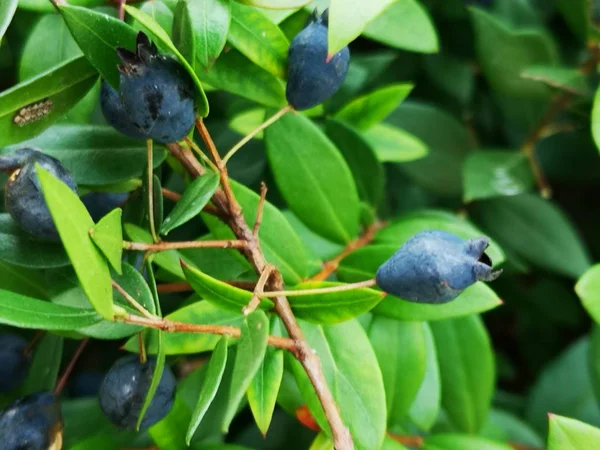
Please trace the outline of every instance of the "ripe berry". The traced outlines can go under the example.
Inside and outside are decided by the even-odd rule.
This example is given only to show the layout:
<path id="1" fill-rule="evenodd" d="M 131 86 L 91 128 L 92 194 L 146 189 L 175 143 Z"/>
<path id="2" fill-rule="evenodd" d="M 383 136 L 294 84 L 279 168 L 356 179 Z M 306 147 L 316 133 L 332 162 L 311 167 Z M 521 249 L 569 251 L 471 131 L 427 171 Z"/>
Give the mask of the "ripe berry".
<path id="1" fill-rule="evenodd" d="M 128 198 L 129 193 L 114 193 L 92 192 L 80 197 L 87 209 L 94 222 L 98 222 L 104 216 L 114 209 L 122 206 Z"/>
<path id="2" fill-rule="evenodd" d="M 41 392 L 18 399 L 0 412 L 0 449 L 5 450 L 48 450 L 53 449 L 60 450 L 62 446 L 62 432 L 63 428 L 60 407 L 54 395 L 49 392 Z"/>
<path id="3" fill-rule="evenodd" d="M 111 367 L 102 384 L 99 394 L 100 405 L 102 410 L 112 423 L 121 428 L 135 429 L 136 424 L 151 383 L 153 373 L 156 363 L 156 357 L 149 357 L 145 364 L 140 363 L 138 355 L 130 355 L 120 359 Z M 165 366 L 159 385 L 141 424 L 140 430 L 145 430 L 165 417 L 173 405 L 175 393 L 176 381 L 171 369 Z"/>
<path id="4" fill-rule="evenodd" d="M 137 34 L 136 52 L 121 48 L 116 49 L 123 64 L 119 67 L 120 73 L 120 95 L 116 97 L 116 92 L 107 85 L 103 99 L 103 111 L 106 118 L 116 129 L 132 137 L 150 138 L 161 143 L 175 142 L 184 138 L 193 126 L 195 119 L 194 100 L 195 90 L 193 81 L 187 72 L 178 61 L 170 57 L 159 55 L 155 46 L 143 32 Z"/>
<path id="5" fill-rule="evenodd" d="M 331 60 L 327 62 L 328 48 L 328 14 L 327 10 L 319 17 L 315 11 L 309 23 L 293 40 L 288 50 L 288 80 L 286 90 L 286 97 L 290 105 L 297 110 L 308 109 L 328 99 L 340 88 L 346 76 L 348 70 L 350 55 L 348 47 L 344 47 L 341 51 L 332 56 Z"/>
<path id="6" fill-rule="evenodd" d="M 69 171 L 56 159 L 39 151 L 29 148 L 19 150 L 13 154 L 0 157 L 0 170 L 8 170 L 13 171 L 5 187 L 5 207 L 20 228 L 32 235 L 41 239 L 56 240 L 60 239 L 49 210 L 45 202 L 35 167 L 36 163 L 67 185 L 73 192 L 77 193 L 77 186 Z"/>
<path id="7" fill-rule="evenodd" d="M 19 386 L 24 380 L 27 375 L 30 358 L 25 354 L 25 350 L 28 344 L 26 340 L 18 336 L 5 334 L 7 335 L 0 335 L 0 392 L 8 392 Z"/>
<path id="8" fill-rule="evenodd" d="M 448 232 L 433 230 L 419 233 L 410 239 L 389 259 L 379 268 L 376 275 L 377 283 L 384 291 L 408 301 L 423 303 L 445 303 L 454 299 L 465 289 L 479 280 L 492 281 L 500 276 L 501 270 L 492 270 L 492 261 L 484 251 L 489 246 L 489 241 L 486 237 L 464 240 Z"/>

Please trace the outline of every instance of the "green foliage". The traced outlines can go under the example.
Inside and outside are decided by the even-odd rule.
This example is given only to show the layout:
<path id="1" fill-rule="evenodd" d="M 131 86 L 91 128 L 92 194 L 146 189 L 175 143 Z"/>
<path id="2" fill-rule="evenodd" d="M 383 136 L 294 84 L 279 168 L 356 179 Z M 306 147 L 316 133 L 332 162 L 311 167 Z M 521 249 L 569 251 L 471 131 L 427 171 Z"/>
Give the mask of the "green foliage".
<path id="1" fill-rule="evenodd" d="M 120 6 L 109 0 L 2 0 L 0 4 L 0 177 L 5 191 L 19 165 L 5 163 L 15 151 L 29 146 L 59 160 L 78 184 L 78 195 L 39 166 L 34 182 L 59 232 L 60 242 L 42 241 L 24 232 L 2 202 L 0 212 L 0 332 L 27 338 L 27 376 L 18 388 L 0 395 L 0 409 L 21 396 L 66 385 L 59 396 L 64 420 L 63 449 L 92 450 L 157 447 L 162 450 L 343 449 L 346 427 L 357 450 L 507 450 L 514 448 L 593 450 L 600 439 L 600 213 L 597 196 L 600 180 L 600 8 L 588 0 L 315 0 L 163 0 Z M 196 126 L 184 141 L 148 148 L 143 140 L 128 138 L 109 125 L 100 105 L 100 80 L 119 89 L 118 46 L 133 52 L 139 30 L 179 63 L 195 84 Z M 443 230 L 464 239 L 490 238 L 486 254 L 503 275 L 492 283 L 475 282 L 453 301 L 442 304 L 412 303 L 385 293 L 374 283 L 378 268 L 415 234 L 429 230 Z M 102 413 L 96 397 L 78 398 L 79 375 L 106 371 L 124 352 L 158 357 L 138 425 L 154 397 L 164 367 L 171 367 L 177 378 L 176 396 L 162 419 L 145 431 L 117 430 Z M 317 7 L 319 16 L 328 7 L 328 55 L 350 46 L 350 68 L 339 91 L 307 112 L 285 109 L 289 45 Z M 118 195 L 96 216 L 84 200 L 87 193 Z M 247 141 L 225 165 L 219 160 L 242 139 Z M 90 339 L 79 362 L 72 357 L 82 339 Z M 150 216 L 159 237 L 150 233 Z M 149 193 L 148 164 L 154 189 Z M 264 125 L 279 109 L 281 116 Z"/>

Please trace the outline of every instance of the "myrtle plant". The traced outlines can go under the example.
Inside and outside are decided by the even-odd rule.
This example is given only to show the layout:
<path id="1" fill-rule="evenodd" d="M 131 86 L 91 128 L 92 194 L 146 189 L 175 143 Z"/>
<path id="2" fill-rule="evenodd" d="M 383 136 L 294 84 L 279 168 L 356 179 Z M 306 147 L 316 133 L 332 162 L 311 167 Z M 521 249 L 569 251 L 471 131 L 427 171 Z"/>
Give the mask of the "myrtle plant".
<path id="1" fill-rule="evenodd" d="M 0 170 L 5 197 L 0 214 L 0 450 L 191 449 L 430 450 L 589 450 L 600 447 L 600 332 L 590 322 L 600 322 L 600 268 L 591 264 L 600 251 L 595 225 L 600 219 L 596 191 L 600 182 L 600 100 L 597 77 L 600 43 L 597 2 L 585 0 L 373 0 L 366 2 L 335 0 L 0 0 Z"/>

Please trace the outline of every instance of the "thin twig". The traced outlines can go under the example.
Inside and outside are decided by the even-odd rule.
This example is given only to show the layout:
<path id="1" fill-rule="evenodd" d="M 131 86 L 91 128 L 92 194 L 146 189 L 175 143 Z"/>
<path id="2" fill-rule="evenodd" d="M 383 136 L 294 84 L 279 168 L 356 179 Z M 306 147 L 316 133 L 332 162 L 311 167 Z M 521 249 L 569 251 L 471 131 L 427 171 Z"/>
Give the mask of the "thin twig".
<path id="1" fill-rule="evenodd" d="M 243 314 L 246 316 L 255 311 L 259 307 L 265 284 L 266 284 L 275 267 L 270 264 L 268 264 L 264 269 L 255 287 L 253 296 L 250 301 L 242 310 Z"/>
<path id="2" fill-rule="evenodd" d="M 77 349 L 59 380 L 56 386 L 54 391 L 54 395 L 58 396 L 62 392 L 71 373 L 76 363 L 88 342 L 89 342 L 89 338 L 84 338 L 86 339 L 82 339 Z"/>
<path id="3" fill-rule="evenodd" d="M 150 243 L 123 241 L 122 245 L 124 249 L 138 251 L 148 251 L 157 252 L 182 249 L 205 248 L 245 248 L 248 244 L 242 240 L 196 240 L 194 241 L 168 242 Z"/>
<path id="4" fill-rule="evenodd" d="M 38 330 L 35 334 L 31 341 L 30 341 L 25 349 L 24 349 L 23 353 L 26 357 L 30 354 L 37 343 L 46 332 L 45 330 Z"/>
<path id="5" fill-rule="evenodd" d="M 321 288 L 299 290 L 291 290 L 275 291 L 263 292 L 261 296 L 263 298 L 269 298 L 281 296 L 285 296 L 289 297 L 319 294 L 323 294 L 346 291 L 371 287 L 376 285 L 376 279 L 371 279 L 365 281 L 329 287 Z M 382 296 L 388 295 L 384 292 L 381 292 Z"/>
<path id="6" fill-rule="evenodd" d="M 369 244 L 373 239 L 377 231 L 385 226 L 385 222 L 375 222 L 367 228 L 361 236 L 355 240 L 350 242 L 342 252 L 334 258 L 324 263 L 321 271 L 309 279 L 311 281 L 324 281 L 337 270 L 341 261 L 351 253 L 356 250 Z"/>
<path id="7" fill-rule="evenodd" d="M 147 157 L 147 181 L 148 197 L 147 201 L 148 207 L 148 218 L 150 231 L 152 238 L 155 243 L 159 241 L 158 236 L 156 232 L 154 218 L 154 208 L 153 175 L 153 143 L 152 139 L 146 139 Z"/>
<path id="8" fill-rule="evenodd" d="M 167 332 L 200 333 L 220 335 L 225 335 L 237 338 L 241 336 L 241 332 L 240 328 L 231 326 L 211 325 L 204 325 L 184 323 L 156 317 L 152 319 L 133 315 L 129 315 L 117 319 L 123 322 L 158 329 Z M 293 339 L 269 335 L 268 340 L 268 344 L 275 347 L 289 351 L 294 354 L 297 352 L 296 345 Z"/>
<path id="9" fill-rule="evenodd" d="M 291 105 L 288 104 L 278 111 L 272 116 L 248 134 L 231 148 L 223 159 L 223 163 L 226 164 L 232 156 L 255 136 L 284 115 L 293 109 Z"/>
<path id="10" fill-rule="evenodd" d="M 176 282 L 174 283 L 165 283 L 157 285 L 157 289 L 158 293 L 173 293 L 190 292 L 194 290 L 189 283 L 183 282 Z M 225 283 L 245 290 L 252 291 L 255 289 L 256 283 L 254 282 L 239 281 L 233 280 L 220 280 Z"/>
<path id="11" fill-rule="evenodd" d="M 196 144 L 193 140 L 186 136 L 184 139 L 185 143 L 190 146 L 201 159 L 206 162 L 206 163 L 214 172 L 218 172 L 218 168 L 216 166 L 208 157 Z"/>
<path id="12" fill-rule="evenodd" d="M 206 170 L 198 161 L 193 155 L 193 154 L 189 148 L 184 148 L 177 143 L 170 143 L 166 145 L 172 155 L 182 163 L 186 169 L 193 177 L 197 177 L 202 175 L 206 173 Z"/>
<path id="13" fill-rule="evenodd" d="M 138 340 L 138 346 L 140 354 L 139 360 L 141 364 L 145 364 L 147 361 L 147 357 L 146 348 L 142 332 L 138 332 L 137 334 Z"/>
<path id="14" fill-rule="evenodd" d="M 180 200 L 181 196 L 182 195 L 178 193 L 170 190 L 163 187 L 161 189 L 163 197 L 176 202 Z"/>
<path id="15" fill-rule="evenodd" d="M 259 232 L 260 226 L 262 222 L 263 211 L 267 193 L 268 190 L 266 184 L 263 182 L 261 182 L 260 191 L 260 197 L 257 209 L 256 217 L 253 229 L 253 234 L 256 238 Z"/>
<path id="16" fill-rule="evenodd" d="M 118 14 L 119 20 L 124 21 L 125 16 L 125 12 L 124 8 L 127 0 L 118 0 Z"/>
<path id="17" fill-rule="evenodd" d="M 154 319 L 157 317 L 152 314 L 138 302 L 122 287 L 114 280 L 111 280 L 112 285 L 130 304 L 133 307 L 144 316 L 150 319 Z"/>

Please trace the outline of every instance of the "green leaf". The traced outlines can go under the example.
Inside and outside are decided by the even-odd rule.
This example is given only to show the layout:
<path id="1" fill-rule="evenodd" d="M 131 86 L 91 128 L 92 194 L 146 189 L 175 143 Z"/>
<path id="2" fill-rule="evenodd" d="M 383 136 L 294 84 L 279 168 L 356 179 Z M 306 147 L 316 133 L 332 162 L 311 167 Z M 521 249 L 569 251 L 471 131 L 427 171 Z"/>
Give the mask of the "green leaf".
<path id="1" fill-rule="evenodd" d="M 388 423 L 388 428 L 402 424 L 408 412 L 413 401 L 416 397 L 425 375 L 427 359 L 426 352 L 426 343 L 423 325 L 418 322 L 401 322 L 376 315 L 371 322 L 368 333 L 382 373 L 386 396 Z"/>
<path id="2" fill-rule="evenodd" d="M 53 268 L 66 266 L 70 264 L 69 258 L 60 243 L 49 242 L 36 239 L 21 229 L 8 213 L 0 214 L 0 259 L 12 264 L 19 266 L 35 268 Z"/>
<path id="3" fill-rule="evenodd" d="M 310 3 L 310 0 L 236 0 L 242 3 L 248 5 L 255 6 L 259 8 L 274 9 L 294 9 L 299 8 Z"/>
<path id="4" fill-rule="evenodd" d="M 172 30 L 174 18 L 174 14 L 169 7 L 164 2 L 156 0 L 147 0 L 139 5 L 138 10 L 153 18 L 158 25 L 169 35 L 172 35 Z M 135 20 L 131 26 L 137 31 L 147 32 L 147 28 Z"/>
<path id="5" fill-rule="evenodd" d="M 279 78 L 285 78 L 287 67 L 287 54 L 289 43 L 286 37 L 279 27 L 258 10 L 252 7 L 235 2 L 231 2 L 231 24 L 227 38 L 230 43 L 255 64 Z"/>
<path id="6" fill-rule="evenodd" d="M 420 159 L 426 156 L 429 151 L 425 143 L 418 138 L 397 127 L 388 124 L 382 123 L 374 126 L 363 132 L 363 136 L 373 149 L 378 160 L 382 162 L 402 163 Z"/>
<path id="7" fill-rule="evenodd" d="M 173 209 L 164 221 L 160 233 L 166 235 L 171 231 L 187 222 L 199 214 L 211 198 L 219 184 L 219 178 L 217 174 L 213 172 L 209 172 L 204 175 L 194 180 L 186 189 L 182 196 Z"/>
<path id="8" fill-rule="evenodd" d="M 20 294 L 45 300 L 48 296 L 46 285 L 43 275 L 40 271 L 25 268 L 9 264 L 0 260 L 0 289 L 8 290 Z"/>
<path id="9" fill-rule="evenodd" d="M 61 4 L 59 10 L 77 43 L 91 64 L 114 89 L 118 90 L 120 77 L 117 67 L 121 62 L 116 52 L 117 46 L 133 50 L 136 40 L 136 33 L 134 29 L 124 22 L 103 13 L 80 7 Z"/>
<path id="10" fill-rule="evenodd" d="M 434 25 L 425 8 L 417 0 L 399 0 L 394 2 L 369 24 L 363 33 L 367 37 L 392 47 L 422 53 L 433 53 L 439 50 L 438 37 Z"/>
<path id="11" fill-rule="evenodd" d="M 243 136 L 247 135 L 264 121 L 266 110 L 262 108 L 254 108 L 242 112 L 232 117 L 229 123 L 230 128 L 237 133 Z M 263 139 L 263 132 L 261 131 L 254 136 L 253 139 L 259 140 Z"/>
<path id="12" fill-rule="evenodd" d="M 198 295 L 219 307 L 233 311 L 238 312 L 249 303 L 254 293 L 230 285 L 212 277 L 186 264 L 182 264 L 183 270 L 187 280 Z M 263 300 L 261 303 L 261 308 L 271 308 L 274 304 L 269 300 Z"/>
<path id="13" fill-rule="evenodd" d="M 441 385 L 440 374 L 435 344 L 431 330 L 427 323 L 422 323 L 423 330 L 426 348 L 426 369 L 424 377 L 415 399 L 410 408 L 409 413 L 410 420 L 423 430 L 429 431 L 436 421 L 441 407 Z"/>
<path id="14" fill-rule="evenodd" d="M 92 325 L 102 320 L 94 311 L 75 308 L 54 304 L 49 302 L 20 295 L 10 291 L 0 290 L 0 296 L 2 299 L 2 307 L 0 310 L 0 323 L 21 328 L 25 328 L 51 330 L 73 330 Z"/>
<path id="15" fill-rule="evenodd" d="M 525 97 L 546 97 L 549 93 L 548 88 L 534 81 L 520 77 L 523 70 L 533 65 L 554 65 L 558 60 L 557 52 L 551 39 L 545 32 L 534 28 L 522 30 L 512 30 L 503 22 L 481 8 L 471 8 L 470 12 L 476 36 L 476 51 L 485 77 L 495 91 L 500 95 L 504 94 Z"/>
<path id="16" fill-rule="evenodd" d="M 209 362 L 208 367 L 197 402 L 196 407 L 192 415 L 192 419 L 186 434 L 186 443 L 189 447 L 192 438 L 195 432 L 216 395 L 218 389 L 221 382 L 227 361 L 228 347 L 228 338 L 225 336 L 220 339 L 213 352 Z"/>
<path id="17" fill-rule="evenodd" d="M 590 353 L 590 343 L 588 338 L 581 338 L 570 346 L 545 367 L 530 390 L 524 415 L 526 420 L 539 431 L 543 434 L 547 434 L 548 426 L 547 419 L 549 413 L 565 415 L 591 424 L 595 426 L 600 426 L 600 408 L 594 394 L 590 356 L 594 356 L 594 353 Z M 559 386 L 569 386 L 569 389 L 558 389 Z"/>
<path id="18" fill-rule="evenodd" d="M 175 396 L 174 403 L 168 414 L 165 417 L 149 428 L 148 433 L 158 448 L 162 450 L 180 450 L 186 447 L 185 436 L 185 432 L 189 424 L 191 417 L 191 411 L 182 395 L 178 384 L 178 390 Z M 198 447 L 191 447 L 197 450 Z M 130 438 L 129 443 L 133 442 Z"/>
<path id="19" fill-rule="evenodd" d="M 163 334 L 162 330 L 151 330 L 156 336 L 158 349 L 156 358 L 156 364 L 153 372 L 152 379 L 138 418 L 136 426 L 136 430 L 139 431 L 141 424 L 158 388 L 158 386 L 162 378 L 165 367 L 165 357 L 164 348 L 162 344 L 163 338 Z"/>
<path id="20" fill-rule="evenodd" d="M 283 350 L 272 347 L 268 347 L 264 358 L 247 391 L 247 396 L 250 407 L 256 423 L 263 436 L 267 434 L 272 418 L 281 384 L 284 370 L 284 357 Z M 277 318 L 272 321 L 271 333 L 275 335 L 281 335 L 280 325 Z"/>
<path id="21" fill-rule="evenodd" d="M 393 125 L 421 140 L 429 150 L 427 157 L 397 166 L 420 186 L 444 197 L 457 197 L 461 195 L 462 185 L 462 173 L 463 161 L 473 148 L 473 141 L 466 128 L 455 118 L 440 108 L 424 103 L 419 103 L 407 101 L 402 104 L 386 119 L 386 123 Z M 431 132 L 431 125 L 435 123 L 435 133 Z"/>
<path id="22" fill-rule="evenodd" d="M 157 175 L 153 174 L 153 181 L 152 185 L 153 193 L 153 217 L 156 230 L 160 228 L 163 221 L 163 214 L 164 206 L 162 192 L 161 182 Z M 148 200 L 149 196 L 148 187 L 148 177 L 144 175 L 142 194 L 144 200 L 143 205 L 143 217 L 148 221 L 147 227 L 149 230 L 149 221 L 150 213 L 148 209 Z M 147 173 L 147 169 L 143 172 Z"/>
<path id="23" fill-rule="evenodd" d="M 353 99 L 335 114 L 334 118 L 347 123 L 352 126 L 361 130 L 365 130 L 379 123 L 383 120 L 407 97 L 414 87 L 412 84 L 403 83 L 401 84 L 394 84 L 379 88 L 362 96 Z"/>
<path id="24" fill-rule="evenodd" d="M 7 152 L 25 146 L 41 148 L 43 152 L 60 160 L 63 165 L 69 170 L 78 184 L 93 185 L 104 185 L 126 180 L 140 176 L 146 164 L 146 147 L 144 142 L 128 138 L 110 127 L 94 125 L 56 125 L 50 130 L 35 138 L 5 149 Z M 166 154 L 163 149 L 154 149 L 154 167 L 158 166 L 165 158 Z"/>
<path id="25" fill-rule="evenodd" d="M 107 259 L 113 268 L 120 274 L 122 274 L 122 264 L 123 242 L 122 227 L 121 222 L 122 210 L 118 208 L 105 215 L 96 225 L 91 228 L 90 233 L 92 240 Z"/>
<path id="26" fill-rule="evenodd" d="M 251 100 L 263 105 L 273 107 L 283 107 L 287 102 L 285 95 L 285 87 L 282 81 L 264 69 L 254 64 L 237 50 L 233 49 L 220 55 L 214 66 L 208 71 L 199 71 L 198 75 L 202 81 L 207 83 L 215 88 L 229 92 Z"/>
<path id="27" fill-rule="evenodd" d="M 506 249 L 548 270 L 573 278 L 578 278 L 590 267 L 591 263 L 588 252 L 576 229 L 566 215 L 556 204 L 532 194 L 523 194 L 518 196 L 506 197 L 480 202 L 473 210 L 473 218 Z"/>
<path id="28" fill-rule="evenodd" d="M 426 438 L 423 448 L 423 450 L 510 450 L 513 448 L 509 445 L 480 437 L 456 434 L 439 434 Z"/>
<path id="29" fill-rule="evenodd" d="M 278 187 L 291 210 L 311 229 L 324 237 L 339 243 L 346 243 L 355 238 L 359 230 L 359 200 L 357 190 L 350 169 L 337 149 L 316 125 L 309 119 L 300 115 L 286 114 L 265 130 L 265 141 L 268 159 Z"/>
<path id="30" fill-rule="evenodd" d="M 166 316 L 168 320 L 199 325 L 241 326 L 244 317 L 239 308 L 236 314 L 218 307 L 207 301 L 198 301 L 177 310 Z M 183 333 L 179 332 L 166 334 L 163 338 L 163 344 L 166 355 L 179 355 L 200 353 L 213 350 L 220 340 L 219 336 L 206 333 Z M 138 338 L 134 336 L 125 344 L 124 349 L 131 352 L 139 352 Z M 151 334 L 146 342 L 146 349 L 149 354 L 155 354 L 157 350 L 157 343 Z"/>
<path id="31" fill-rule="evenodd" d="M 462 105 L 467 105 L 472 99 L 475 88 L 475 75 L 473 69 L 468 60 L 462 59 L 449 53 L 439 53 L 437 54 L 428 55 L 423 59 L 424 65 L 424 69 L 431 83 L 441 90 L 455 99 Z"/>
<path id="32" fill-rule="evenodd" d="M 600 86 L 596 92 L 594 99 L 592 112 L 591 125 L 592 135 L 597 148 L 600 149 Z"/>
<path id="33" fill-rule="evenodd" d="M 600 440 L 600 429 L 596 428 L 577 420 L 552 414 L 549 419 L 550 427 L 548 442 L 548 450 L 585 450 L 593 448 Z"/>
<path id="34" fill-rule="evenodd" d="M 108 320 L 113 320 L 114 313 L 110 273 L 107 263 L 90 238 L 89 231 L 94 225 L 89 213 L 79 198 L 62 182 L 36 164 L 37 174 L 41 185 L 45 200 L 74 269 L 85 293 L 97 312 Z"/>
<path id="35" fill-rule="evenodd" d="M 600 324 L 600 264 L 597 264 L 589 269 L 580 277 L 575 286 L 575 290 L 588 314 L 593 318 L 596 323 Z"/>
<path id="36" fill-rule="evenodd" d="M 308 276 L 308 265 L 306 252 L 302 242 L 283 214 L 273 205 L 266 201 L 264 205 L 262 222 L 259 233 L 261 248 L 265 255 L 267 261 L 278 267 L 286 283 L 294 285 L 299 283 Z M 254 192 L 239 183 L 232 182 L 232 189 L 242 208 L 244 219 L 250 224 L 254 223 L 259 200 L 259 196 Z M 235 237 L 230 229 L 221 220 L 203 213 L 203 219 L 216 239 L 231 239 Z M 239 259 L 246 261 L 240 254 Z"/>
<path id="37" fill-rule="evenodd" d="M 247 389 L 258 371 L 265 356 L 269 331 L 269 322 L 265 313 L 258 309 L 246 317 L 243 323 L 234 366 L 227 409 L 221 428 L 223 432 L 227 432 Z"/>
<path id="38" fill-rule="evenodd" d="M 328 49 L 328 54 L 333 55 L 337 53 L 360 35 L 364 30 L 369 22 L 382 13 L 394 0 L 375 0 L 366 2 L 359 0 L 331 0 L 329 7 L 330 12 L 329 16 Z"/>
<path id="39" fill-rule="evenodd" d="M 567 24 L 573 33 L 586 43 L 591 27 L 589 21 L 589 13 L 591 5 L 588 0 L 556 0 L 556 8 L 562 13 Z"/>
<path id="40" fill-rule="evenodd" d="M 440 368 L 442 387 L 442 404 L 452 422 L 458 429 L 467 433 L 477 433 L 486 420 L 490 407 L 495 381 L 494 359 L 490 341 L 483 323 L 477 315 L 470 315 L 462 318 L 435 322 L 430 324 L 434 336 Z"/>
<path id="41" fill-rule="evenodd" d="M 96 82 L 97 73 L 84 57 L 77 57 L 50 69 L 29 80 L 16 85 L 0 94 L 0 147 L 23 141 L 37 135 L 54 123 L 83 98 Z M 39 117 L 36 121 L 27 121 L 26 117 L 31 117 L 31 107 L 36 107 Z"/>
<path id="42" fill-rule="evenodd" d="M 0 6 L 0 41 L 1 41 L 17 9 L 18 0 L 4 0 Z"/>
<path id="43" fill-rule="evenodd" d="M 209 70 L 221 53 L 225 45 L 230 25 L 231 15 L 231 0 L 181 0 L 178 4 L 175 16 L 174 30 L 179 22 L 181 30 L 189 30 L 181 33 L 179 40 L 174 36 L 175 43 L 186 57 L 190 54 L 192 58 L 189 62 L 197 61 L 203 69 Z M 182 37 L 188 35 L 187 41 Z"/>
<path id="44" fill-rule="evenodd" d="M 369 450 L 380 448 L 384 439 L 386 427 L 386 402 L 382 377 L 375 354 L 365 332 L 355 319 L 335 326 L 321 326 L 299 321 L 301 327 L 310 346 L 320 358 L 325 379 L 339 408 L 344 424 L 349 428 L 356 450 Z M 313 387 L 301 365 L 295 360 L 289 357 L 297 383 L 311 413 L 323 431 L 330 435 L 330 429 Z"/>
<path id="45" fill-rule="evenodd" d="M 486 151 L 471 154 L 465 162 L 463 172 L 464 176 L 463 181 L 464 201 L 469 202 L 474 200 L 497 197 L 517 195 L 528 191 L 536 184 L 526 156 L 521 152 L 499 151 Z"/>
<path id="46" fill-rule="evenodd" d="M 565 67 L 557 67 L 549 65 L 535 65 L 526 68 L 521 73 L 522 78 L 539 81 L 551 87 L 577 95 L 581 95 L 586 93 L 590 90 L 587 81 L 586 76 L 577 69 Z"/>
<path id="47" fill-rule="evenodd" d="M 480 237 L 485 234 L 472 224 L 458 216 L 441 210 L 423 210 L 413 213 L 409 213 L 399 217 L 377 233 L 373 242 L 377 244 L 396 245 L 398 248 L 416 234 L 420 232 L 433 229 L 440 230 L 452 233 L 464 239 L 471 239 Z M 505 262 L 505 256 L 502 250 L 494 240 L 490 238 L 490 245 L 486 252 L 492 260 L 495 266 Z"/>
<path id="48" fill-rule="evenodd" d="M 28 370 L 28 375 L 23 384 L 21 385 L 20 390 L 24 395 L 42 391 L 53 391 L 55 387 L 61 365 L 64 338 L 50 333 L 45 333 L 38 343 L 36 344 L 32 362 Z"/>
<path id="49" fill-rule="evenodd" d="M 384 296 L 382 292 L 367 288 L 360 288 L 347 291 L 336 292 L 295 296 L 289 298 L 290 304 L 296 316 L 313 323 L 322 324 L 333 324 L 346 321 L 367 312 L 381 302 Z M 295 286 L 290 290 L 303 289 L 312 289 L 325 288 L 344 285 L 343 283 L 329 282 L 322 282 L 308 281 Z"/>
<path id="50" fill-rule="evenodd" d="M 167 33 L 151 16 L 129 5 L 125 5 L 125 11 L 141 24 L 172 52 L 190 75 L 196 87 L 196 111 L 201 117 L 206 117 L 209 112 L 209 107 L 208 102 L 200 81 L 194 70 L 189 63 L 176 47 Z"/>

